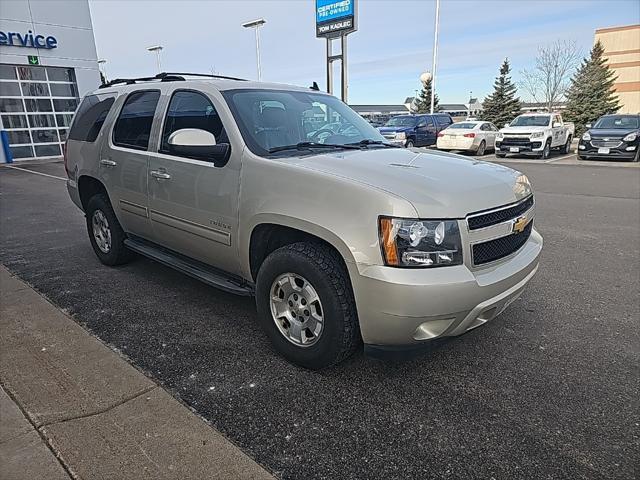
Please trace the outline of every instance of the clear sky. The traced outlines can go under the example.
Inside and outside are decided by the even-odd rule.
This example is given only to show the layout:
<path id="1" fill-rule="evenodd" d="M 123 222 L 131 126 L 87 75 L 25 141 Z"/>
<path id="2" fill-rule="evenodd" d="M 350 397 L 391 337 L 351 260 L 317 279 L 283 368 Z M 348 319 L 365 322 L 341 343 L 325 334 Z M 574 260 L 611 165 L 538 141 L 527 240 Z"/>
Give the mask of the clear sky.
<path id="1" fill-rule="evenodd" d="M 161 44 L 163 71 L 211 72 L 247 78 L 256 78 L 255 39 L 253 31 L 240 27 L 243 22 L 261 17 L 268 21 L 261 30 L 263 80 L 304 85 L 316 82 L 325 88 L 325 40 L 315 38 L 314 0 L 200 0 L 90 0 L 95 35 L 99 57 L 107 59 L 106 67 L 109 78 L 156 74 L 155 56 L 145 50 L 147 46 Z M 441 0 L 437 93 L 442 103 L 465 103 L 470 93 L 481 98 L 490 92 L 501 61 L 507 56 L 511 61 L 514 79 L 518 79 L 520 70 L 533 64 L 538 46 L 559 39 L 576 41 L 585 55 L 592 45 L 596 28 L 640 23 L 640 0 Z M 349 104 L 400 104 L 420 87 L 418 77 L 422 71 L 431 69 L 435 2 L 428 0 L 359 0 L 359 30 L 349 36 Z"/>

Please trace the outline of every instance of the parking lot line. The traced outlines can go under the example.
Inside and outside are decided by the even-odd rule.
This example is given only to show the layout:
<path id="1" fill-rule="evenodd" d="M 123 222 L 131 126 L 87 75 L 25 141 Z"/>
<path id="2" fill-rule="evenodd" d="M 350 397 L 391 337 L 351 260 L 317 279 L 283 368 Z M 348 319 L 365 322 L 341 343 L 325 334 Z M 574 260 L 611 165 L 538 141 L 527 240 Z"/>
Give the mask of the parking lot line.
<path id="1" fill-rule="evenodd" d="M 570 154 L 559 157 L 549 159 L 544 161 L 544 163 L 553 163 L 557 161 L 573 157 L 576 155 L 572 153 Z"/>
<path id="2" fill-rule="evenodd" d="M 5 165 L 4 168 L 8 168 L 16 170 L 24 171 L 30 173 L 43 176 L 52 178 L 65 181 L 67 180 L 66 178 L 52 175 L 44 173 L 34 171 L 23 168 L 12 166 Z"/>

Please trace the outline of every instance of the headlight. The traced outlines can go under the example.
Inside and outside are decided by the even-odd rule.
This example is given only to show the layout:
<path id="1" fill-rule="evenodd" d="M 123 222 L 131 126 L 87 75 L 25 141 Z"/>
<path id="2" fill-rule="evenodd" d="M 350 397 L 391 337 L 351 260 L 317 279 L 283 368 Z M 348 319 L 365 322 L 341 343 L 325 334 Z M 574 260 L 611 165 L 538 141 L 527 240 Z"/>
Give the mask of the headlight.
<path id="1" fill-rule="evenodd" d="M 381 217 L 379 221 L 379 231 L 383 257 L 386 265 L 401 267 L 435 267 L 462 264 L 462 252 L 460 235 L 457 220 L 433 220 L 401 219 Z"/>
<path id="2" fill-rule="evenodd" d="M 585 132 L 582 137 L 582 140 L 586 141 L 590 141 L 591 140 L 591 136 L 590 136 L 589 132 Z"/>
<path id="3" fill-rule="evenodd" d="M 637 137 L 637 133 L 631 133 L 627 135 L 622 139 L 625 142 L 631 142 L 635 141 Z"/>
<path id="4" fill-rule="evenodd" d="M 405 140 L 406 138 L 406 133 L 404 132 L 399 132 L 395 134 L 395 139 L 400 140 Z"/>
<path id="5" fill-rule="evenodd" d="M 529 136 L 532 138 L 539 138 L 544 137 L 544 132 L 534 132 Z"/>

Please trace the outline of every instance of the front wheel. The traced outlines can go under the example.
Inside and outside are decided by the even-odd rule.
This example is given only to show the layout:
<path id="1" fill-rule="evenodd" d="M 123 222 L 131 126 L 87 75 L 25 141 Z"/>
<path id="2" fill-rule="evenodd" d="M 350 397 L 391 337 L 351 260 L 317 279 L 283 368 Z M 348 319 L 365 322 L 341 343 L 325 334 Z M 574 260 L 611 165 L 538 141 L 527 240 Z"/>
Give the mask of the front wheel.
<path id="1" fill-rule="evenodd" d="M 478 156 L 483 156 L 485 153 L 486 147 L 486 143 L 483 139 L 475 153 Z"/>
<path id="2" fill-rule="evenodd" d="M 340 362 L 353 354 L 360 343 L 360 334 L 355 303 L 347 271 L 337 252 L 325 245 L 312 243 L 295 243 L 281 248 L 270 254 L 259 269 L 256 285 L 256 301 L 259 321 L 277 351 L 289 361 L 310 369 L 321 369 Z"/>
<path id="3" fill-rule="evenodd" d="M 415 145 L 414 141 L 410 139 L 411 140 L 407 140 L 406 144 L 406 148 L 413 148 Z"/>
<path id="4" fill-rule="evenodd" d="M 542 152 L 539 154 L 539 158 L 543 159 L 547 159 L 550 157 L 551 151 L 551 139 L 550 139 L 546 141 L 546 142 Z"/>

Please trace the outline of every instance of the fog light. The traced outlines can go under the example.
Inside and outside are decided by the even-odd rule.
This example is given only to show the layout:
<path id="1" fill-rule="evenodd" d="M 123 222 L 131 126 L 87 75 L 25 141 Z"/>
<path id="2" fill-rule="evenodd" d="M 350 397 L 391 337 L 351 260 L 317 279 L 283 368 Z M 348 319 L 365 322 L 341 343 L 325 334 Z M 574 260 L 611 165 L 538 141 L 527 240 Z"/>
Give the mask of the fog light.
<path id="1" fill-rule="evenodd" d="M 633 151 L 637 148 L 634 146 L 628 146 L 630 147 L 626 147 L 626 151 Z"/>
<path id="2" fill-rule="evenodd" d="M 581 144 L 577 147 L 581 150 L 583 150 L 587 148 L 583 145 Z"/>

